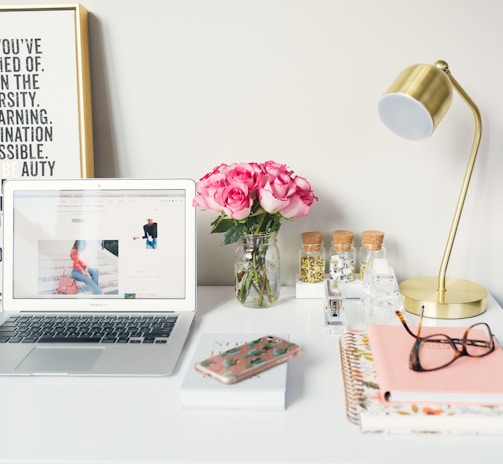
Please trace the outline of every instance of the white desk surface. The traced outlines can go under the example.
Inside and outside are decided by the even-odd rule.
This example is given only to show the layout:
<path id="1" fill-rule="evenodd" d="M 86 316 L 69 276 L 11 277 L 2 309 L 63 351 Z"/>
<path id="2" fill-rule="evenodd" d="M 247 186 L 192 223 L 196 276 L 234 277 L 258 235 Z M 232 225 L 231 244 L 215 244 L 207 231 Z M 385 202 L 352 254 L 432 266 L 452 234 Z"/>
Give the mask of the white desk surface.
<path id="1" fill-rule="evenodd" d="M 172 376 L 163 378 L 0 378 L 0 462 L 13 463 L 41 462 L 46 463 L 166 463 L 170 462 L 323 463 L 366 463 L 370 462 L 401 463 L 456 463 L 503 462 L 502 436 L 422 435 L 407 434 L 399 435 L 363 434 L 346 419 L 343 386 L 339 359 L 338 336 L 324 333 L 322 319 L 322 300 L 296 300 L 294 288 L 283 288 L 279 304 L 270 309 L 245 309 L 236 302 L 231 287 L 201 287 L 198 292 L 199 303 L 198 322 L 188 342 L 176 373 Z M 218 411 L 181 409 L 180 386 L 200 334 L 206 332 L 244 332 L 289 333 L 292 340 L 304 346 L 304 354 L 289 363 L 288 377 L 287 409 L 283 411 Z M 503 310 L 490 298 L 488 311 L 477 319 L 489 322 L 498 336 L 503 340 Z M 450 322 L 457 325 L 471 325 L 474 319 Z"/>

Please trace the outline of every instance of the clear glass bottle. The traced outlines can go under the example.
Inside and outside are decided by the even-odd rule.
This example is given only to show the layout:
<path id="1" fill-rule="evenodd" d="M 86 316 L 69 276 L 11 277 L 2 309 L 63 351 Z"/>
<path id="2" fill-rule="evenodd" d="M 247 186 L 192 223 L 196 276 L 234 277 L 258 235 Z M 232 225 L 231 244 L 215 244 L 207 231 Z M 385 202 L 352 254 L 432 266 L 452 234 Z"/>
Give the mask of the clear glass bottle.
<path id="1" fill-rule="evenodd" d="M 324 281 L 325 275 L 325 251 L 323 243 L 323 234 L 320 232 L 306 232 L 302 234 L 302 244 L 299 251 L 299 279 L 301 282 L 316 283 Z"/>
<path id="2" fill-rule="evenodd" d="M 372 288 L 372 298 L 369 317 L 371 323 L 376 324 L 392 324 L 396 322 L 395 310 L 402 310 L 403 302 L 401 297 L 397 280 L 394 271 L 389 265 L 388 260 L 384 258 L 375 258 L 372 264 L 373 283 Z"/>
<path id="3" fill-rule="evenodd" d="M 347 230 L 335 230 L 332 234 L 332 244 L 330 249 L 329 268 L 330 278 L 336 282 L 352 282 L 355 277 L 356 250 L 353 244 L 354 232 Z"/>
<path id="4" fill-rule="evenodd" d="M 365 328 L 371 323 L 372 317 L 372 311 L 373 303 L 375 292 L 375 281 L 372 266 L 368 266 L 363 273 L 361 301 L 363 309 L 363 327 Z"/>
<path id="5" fill-rule="evenodd" d="M 375 258 L 386 258 L 386 251 L 383 242 L 384 236 L 384 232 L 377 230 L 365 230 L 362 235 L 362 243 L 359 254 L 360 262 L 360 278 L 363 282 L 366 268 L 371 267 L 372 263 Z"/>
<path id="6" fill-rule="evenodd" d="M 277 244 L 277 233 L 250 234 L 243 234 L 236 244 L 234 260 L 235 282 L 236 297 L 243 306 L 256 308 L 269 307 L 276 303 L 280 294 L 280 256 Z"/>

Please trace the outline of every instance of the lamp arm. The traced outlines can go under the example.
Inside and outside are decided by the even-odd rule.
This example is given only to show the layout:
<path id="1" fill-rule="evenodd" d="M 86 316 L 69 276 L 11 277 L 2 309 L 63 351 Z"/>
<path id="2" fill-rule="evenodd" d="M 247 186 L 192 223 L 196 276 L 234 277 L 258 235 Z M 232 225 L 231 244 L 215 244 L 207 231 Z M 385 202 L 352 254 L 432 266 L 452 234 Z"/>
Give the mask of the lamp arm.
<path id="1" fill-rule="evenodd" d="M 467 94 L 451 74 L 446 62 L 442 61 L 437 61 L 435 65 L 445 72 L 455 89 L 472 111 L 475 122 L 475 132 L 470 155 L 464 177 L 448 238 L 442 259 L 438 277 L 438 299 L 440 303 L 444 302 L 446 287 L 445 283 L 447 268 L 461 216 L 470 181 L 477 155 L 480 143 L 482 131 L 482 125 L 480 113 L 478 108 L 471 98 Z"/>

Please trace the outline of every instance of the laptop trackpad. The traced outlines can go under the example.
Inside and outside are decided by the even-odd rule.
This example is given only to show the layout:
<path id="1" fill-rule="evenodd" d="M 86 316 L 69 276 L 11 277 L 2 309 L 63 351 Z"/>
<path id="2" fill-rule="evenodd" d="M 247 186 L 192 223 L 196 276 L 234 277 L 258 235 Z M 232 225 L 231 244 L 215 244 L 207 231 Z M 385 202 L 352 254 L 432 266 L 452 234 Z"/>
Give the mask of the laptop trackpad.
<path id="1" fill-rule="evenodd" d="M 95 347 L 45 347 L 39 346 L 34 348 L 15 370 L 19 372 L 39 374 L 50 373 L 82 373 L 91 371 L 94 365 L 103 352 L 105 348 Z"/>

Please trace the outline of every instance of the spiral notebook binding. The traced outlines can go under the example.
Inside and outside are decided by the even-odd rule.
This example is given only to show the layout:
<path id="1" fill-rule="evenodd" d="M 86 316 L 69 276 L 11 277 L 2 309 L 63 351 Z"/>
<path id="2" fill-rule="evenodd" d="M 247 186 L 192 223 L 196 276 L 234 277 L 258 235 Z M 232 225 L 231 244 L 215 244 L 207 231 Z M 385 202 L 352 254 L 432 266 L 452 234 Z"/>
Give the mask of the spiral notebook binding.
<path id="1" fill-rule="evenodd" d="M 353 332 L 347 332 L 342 334 L 339 341 L 342 371 L 345 395 L 346 409 L 346 414 L 349 421 L 356 425 L 360 425 L 360 411 L 363 405 L 361 404 L 364 390 L 362 373 L 357 346 L 357 340 L 358 334 Z"/>

